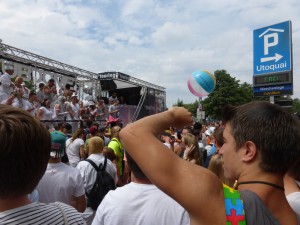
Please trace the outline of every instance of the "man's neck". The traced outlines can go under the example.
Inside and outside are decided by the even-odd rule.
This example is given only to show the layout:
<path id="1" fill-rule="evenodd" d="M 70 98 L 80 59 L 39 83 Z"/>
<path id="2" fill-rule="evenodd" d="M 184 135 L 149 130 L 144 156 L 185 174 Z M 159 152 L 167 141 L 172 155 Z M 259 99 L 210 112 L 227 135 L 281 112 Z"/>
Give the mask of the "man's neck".
<path id="1" fill-rule="evenodd" d="M 131 181 L 135 183 L 142 184 L 152 184 L 152 183 L 149 179 L 145 178 L 141 179 L 142 178 L 136 178 L 133 174 L 132 172 L 131 175 Z"/>
<path id="2" fill-rule="evenodd" d="M 61 158 L 56 158 L 50 157 L 49 161 L 47 162 L 52 163 L 60 163 L 61 162 Z"/>
<path id="3" fill-rule="evenodd" d="M 17 198 L 13 198 L 3 199 L 0 198 L 0 212 L 2 212 L 8 210 L 14 209 L 22 206 L 27 205 L 31 203 L 31 201 L 29 200 L 27 195 L 23 195 L 23 196 Z"/>

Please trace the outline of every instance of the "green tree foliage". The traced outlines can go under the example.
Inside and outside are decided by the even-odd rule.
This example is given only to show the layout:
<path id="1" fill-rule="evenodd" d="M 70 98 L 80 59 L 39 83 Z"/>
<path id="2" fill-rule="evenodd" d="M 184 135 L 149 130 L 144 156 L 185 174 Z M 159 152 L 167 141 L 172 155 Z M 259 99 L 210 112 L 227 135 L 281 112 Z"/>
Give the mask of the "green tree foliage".
<path id="1" fill-rule="evenodd" d="M 300 113 L 300 100 L 298 98 L 294 98 L 296 99 L 293 99 L 293 103 L 292 110 L 293 108 L 293 113 Z"/>
<path id="2" fill-rule="evenodd" d="M 216 119 L 220 119 L 221 115 L 221 111 L 222 107 L 229 104 L 232 105 L 240 105 L 249 102 L 253 99 L 253 92 L 252 87 L 249 83 L 245 83 L 239 84 L 240 81 L 235 78 L 230 76 L 225 70 L 217 70 L 214 74 L 216 78 L 216 86 L 214 91 L 206 98 L 202 101 L 202 105 L 205 112 L 209 116 Z"/>
<path id="3" fill-rule="evenodd" d="M 187 104 L 183 103 L 183 101 L 179 99 L 178 99 L 176 104 L 172 105 L 174 106 L 183 107 L 187 109 L 188 111 L 192 113 L 195 118 L 196 116 L 197 110 L 199 103 L 200 102 L 196 100 L 194 103 L 189 103 Z"/>
<path id="4" fill-rule="evenodd" d="M 253 100 L 256 101 L 269 101 L 269 96 L 263 97 L 253 97 L 253 89 L 251 84 L 245 83 L 240 83 L 240 80 L 236 80 L 236 78 L 232 77 L 224 70 L 217 70 L 214 74 L 216 78 L 216 86 L 214 91 L 206 98 L 201 102 L 203 110 L 204 110 L 207 117 L 214 119 L 220 119 L 221 115 L 221 111 L 222 107 L 229 104 L 232 105 L 239 105 L 244 104 Z M 178 99 L 177 103 L 173 105 L 183 107 L 188 109 L 195 117 L 199 103 L 197 100 L 193 103 L 186 104 L 182 100 Z M 300 115 L 300 99 L 294 98 L 292 107 L 285 107 L 292 113 L 297 113 L 297 115 Z M 284 96 L 276 96 L 274 100 L 283 100 L 287 98 Z M 288 99 L 292 99 L 289 96 Z"/>

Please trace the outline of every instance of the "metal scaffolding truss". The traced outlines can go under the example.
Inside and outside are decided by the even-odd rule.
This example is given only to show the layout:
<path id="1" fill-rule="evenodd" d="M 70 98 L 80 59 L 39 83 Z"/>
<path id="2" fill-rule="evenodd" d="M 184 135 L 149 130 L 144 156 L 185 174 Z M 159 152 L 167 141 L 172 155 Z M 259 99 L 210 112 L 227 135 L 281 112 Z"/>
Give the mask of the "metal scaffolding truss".
<path id="1" fill-rule="evenodd" d="M 97 82 L 97 83 L 101 80 L 116 80 L 142 87 L 148 87 L 165 92 L 165 88 L 142 80 L 128 75 L 120 72 L 112 72 L 96 73 L 81 69 L 64 63 L 41 56 L 33 53 L 16 48 L 12 46 L 7 45 L 0 42 L 0 58 L 3 59 L 23 64 L 48 71 L 64 75 L 74 77 L 80 82 L 90 81 L 91 82 Z"/>
<path id="2" fill-rule="evenodd" d="M 0 57 L 6 60 L 16 62 L 34 67 L 48 71 L 58 73 L 63 75 L 70 76 L 83 79 L 97 79 L 98 75 L 95 73 L 62 63 L 36 54 L 19 49 L 2 43 L 0 43 Z"/>
<path id="3" fill-rule="evenodd" d="M 142 87 L 152 88 L 158 90 L 165 92 L 165 88 L 161 86 L 153 84 L 131 76 L 120 72 L 104 72 L 98 74 L 98 79 L 101 80 L 116 80 L 131 84 Z"/>

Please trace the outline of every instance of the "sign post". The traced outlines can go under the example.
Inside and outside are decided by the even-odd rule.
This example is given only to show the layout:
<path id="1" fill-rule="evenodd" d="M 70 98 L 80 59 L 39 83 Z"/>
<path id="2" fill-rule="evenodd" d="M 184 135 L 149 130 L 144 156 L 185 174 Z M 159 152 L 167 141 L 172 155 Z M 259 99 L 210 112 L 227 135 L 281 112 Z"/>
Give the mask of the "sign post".
<path id="1" fill-rule="evenodd" d="M 287 21 L 259 29 L 253 31 L 254 56 L 253 79 L 253 88 L 254 96 L 272 96 L 291 95 L 293 94 L 292 51 L 291 25 L 291 21 Z M 274 102 L 274 96 L 269 100 Z"/>

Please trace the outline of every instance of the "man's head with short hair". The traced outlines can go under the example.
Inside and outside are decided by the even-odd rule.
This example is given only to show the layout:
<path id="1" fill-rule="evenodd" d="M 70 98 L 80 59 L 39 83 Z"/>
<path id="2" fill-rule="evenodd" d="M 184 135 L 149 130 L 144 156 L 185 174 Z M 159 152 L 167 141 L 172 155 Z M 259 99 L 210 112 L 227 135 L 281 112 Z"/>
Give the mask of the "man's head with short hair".
<path id="1" fill-rule="evenodd" d="M 37 97 L 35 92 L 30 92 L 29 96 L 29 100 L 37 100 Z"/>
<path id="2" fill-rule="evenodd" d="M 184 135 L 188 133 L 192 133 L 192 128 L 190 127 L 184 127 L 182 130 L 181 135 Z"/>
<path id="3" fill-rule="evenodd" d="M 55 83 L 55 80 L 51 78 L 51 79 L 48 80 L 48 83 Z"/>
<path id="4" fill-rule="evenodd" d="M 70 90 L 71 86 L 70 84 L 66 84 L 65 87 L 66 90 Z"/>
<path id="5" fill-rule="evenodd" d="M 231 129 L 231 134 L 235 140 L 236 144 L 235 149 L 240 149 L 246 142 L 250 141 L 255 144 L 260 159 L 260 168 L 266 172 L 284 174 L 288 169 L 295 159 L 300 158 L 300 126 L 298 121 L 288 112 L 279 106 L 277 105 L 266 102 L 250 102 L 250 103 L 235 107 L 229 106 L 224 108 L 222 114 L 225 125 L 225 131 L 228 124 Z"/>
<path id="6" fill-rule="evenodd" d="M 102 126 L 99 127 L 99 132 L 101 133 L 105 133 L 106 131 L 106 127 Z"/>
<path id="7" fill-rule="evenodd" d="M 129 154 L 126 150 L 125 153 L 125 154 L 127 161 L 128 166 L 135 177 L 139 179 L 148 179 L 144 173 L 143 172 L 138 165 Z"/>
<path id="8" fill-rule="evenodd" d="M 164 143 L 165 142 L 169 143 L 170 141 L 170 137 L 172 136 L 168 131 L 167 133 L 166 131 L 161 134 L 161 139 Z"/>
<path id="9" fill-rule="evenodd" d="M 41 83 L 39 83 L 38 87 L 41 89 L 43 89 L 45 85 L 42 81 Z"/>
<path id="10" fill-rule="evenodd" d="M 217 148 L 218 151 L 218 148 L 222 147 L 223 143 L 224 145 L 224 141 L 223 134 L 224 128 L 217 128 L 219 129 L 215 129 L 213 133 L 213 136 L 215 140 L 215 144 Z"/>
<path id="11" fill-rule="evenodd" d="M 63 131 L 63 133 L 67 135 L 68 137 L 68 135 L 72 135 L 72 127 L 69 123 L 65 123 Z"/>
<path id="12" fill-rule="evenodd" d="M 97 136 L 93 137 L 92 137 L 87 140 L 89 140 L 88 142 L 88 146 L 89 154 L 94 154 L 101 153 L 103 149 L 104 145 L 104 143 L 103 139 Z"/>
<path id="13" fill-rule="evenodd" d="M 50 134 L 41 124 L 41 123 L 24 110 L 5 105 L 0 105 L 0 115 L 1 113 L 0 122 L 0 167 L 1 171 L 0 176 L 0 198 L 5 199 L 20 197 L 33 191 L 42 177 L 46 169 L 50 155 L 51 143 Z"/>
<path id="14" fill-rule="evenodd" d="M 52 88 L 53 87 L 55 86 L 55 80 L 53 79 L 49 79 L 48 82 L 48 86 Z"/>

